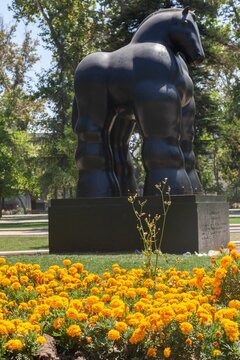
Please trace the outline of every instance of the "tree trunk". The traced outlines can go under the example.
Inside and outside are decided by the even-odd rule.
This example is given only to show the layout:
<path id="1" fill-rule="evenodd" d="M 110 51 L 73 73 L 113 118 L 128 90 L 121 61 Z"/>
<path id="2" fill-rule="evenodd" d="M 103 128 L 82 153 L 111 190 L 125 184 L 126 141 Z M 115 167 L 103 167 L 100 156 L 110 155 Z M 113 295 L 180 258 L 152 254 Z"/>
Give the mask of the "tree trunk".
<path id="1" fill-rule="evenodd" d="M 17 196 L 17 197 L 20 202 L 22 207 L 23 207 L 24 213 L 25 214 L 27 214 L 27 210 L 20 196 Z"/>

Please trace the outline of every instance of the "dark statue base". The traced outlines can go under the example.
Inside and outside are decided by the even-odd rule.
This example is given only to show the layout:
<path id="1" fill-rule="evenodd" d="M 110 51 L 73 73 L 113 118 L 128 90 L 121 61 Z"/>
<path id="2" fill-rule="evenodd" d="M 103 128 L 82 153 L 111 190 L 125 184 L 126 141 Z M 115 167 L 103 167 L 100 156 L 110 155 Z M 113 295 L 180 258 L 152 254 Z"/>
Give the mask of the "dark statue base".
<path id="1" fill-rule="evenodd" d="M 136 219 L 131 206 L 126 197 L 118 198 L 88 198 L 52 200 L 49 210 L 49 247 L 50 253 L 77 253 L 100 252 L 104 253 L 115 252 L 133 252 L 137 250 L 142 250 L 142 243 L 136 228 Z M 221 247 L 226 247 L 229 239 L 228 205 L 222 196 L 184 195 L 174 195 L 172 199 L 172 204 L 169 210 L 162 245 L 162 252 L 173 254 L 182 254 L 186 252 L 207 252 L 211 250 L 217 250 Z M 160 197 L 147 197 L 146 213 L 161 213 Z"/>

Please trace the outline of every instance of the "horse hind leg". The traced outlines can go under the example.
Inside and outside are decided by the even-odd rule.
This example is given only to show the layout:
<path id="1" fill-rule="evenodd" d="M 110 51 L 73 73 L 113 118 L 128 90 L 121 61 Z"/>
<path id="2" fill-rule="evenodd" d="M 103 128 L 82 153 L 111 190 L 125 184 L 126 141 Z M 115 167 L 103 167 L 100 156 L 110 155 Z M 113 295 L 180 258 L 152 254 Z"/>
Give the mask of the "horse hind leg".
<path id="1" fill-rule="evenodd" d="M 157 81 L 147 81 L 137 84 L 135 91 L 135 108 L 136 116 L 143 134 L 143 148 L 142 153 L 143 163 L 146 173 L 144 189 L 144 195 L 159 195 L 159 191 L 155 187 L 167 177 L 167 183 L 171 188 L 171 194 L 192 194 L 192 187 L 185 169 L 183 155 L 179 143 L 181 112 L 181 106 L 179 97 L 176 89 L 173 85 L 163 84 Z"/>
<path id="2" fill-rule="evenodd" d="M 79 170 L 79 176 L 77 188 L 77 197 L 111 197 L 120 195 L 119 185 L 113 169 L 113 162 L 109 138 L 109 133 L 114 115 L 112 111 L 108 109 L 107 98 L 107 91 L 101 88 L 98 92 L 98 95 L 90 98 L 86 98 L 86 94 L 76 95 L 76 100 L 78 108 L 78 119 L 75 128 L 78 138 L 78 143 L 75 155 L 77 166 Z M 90 96 L 95 93 L 90 90 L 87 94 Z"/>
<path id="3" fill-rule="evenodd" d="M 180 144 L 184 158 L 186 171 L 190 180 L 194 193 L 202 193 L 203 191 L 201 183 L 196 170 L 196 163 L 195 156 L 193 150 L 194 129 L 193 127 L 194 123 L 195 111 L 195 102 L 193 97 L 190 102 L 182 109 L 181 131 Z"/>
<path id="4" fill-rule="evenodd" d="M 131 194 L 135 194 L 137 190 L 136 180 L 134 174 L 134 169 L 130 152 L 129 151 L 129 144 L 130 138 L 134 130 L 135 126 L 135 122 L 132 117 L 133 116 L 125 111 L 121 111 L 116 117 L 113 127 L 111 131 L 111 146 L 113 154 L 114 162 L 114 170 L 118 180 L 120 187 L 121 191 L 121 195 L 126 196 Z"/>

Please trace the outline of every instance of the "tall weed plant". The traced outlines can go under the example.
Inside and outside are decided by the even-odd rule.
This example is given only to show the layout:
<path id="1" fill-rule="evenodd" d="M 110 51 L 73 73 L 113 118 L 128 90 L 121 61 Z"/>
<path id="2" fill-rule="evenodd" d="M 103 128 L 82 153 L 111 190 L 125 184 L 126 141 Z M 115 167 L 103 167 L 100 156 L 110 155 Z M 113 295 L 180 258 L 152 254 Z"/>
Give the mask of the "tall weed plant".
<path id="1" fill-rule="evenodd" d="M 137 220 L 137 229 L 141 238 L 143 246 L 143 254 L 145 255 L 144 268 L 146 275 L 152 278 L 156 278 L 158 266 L 160 255 L 162 255 L 161 247 L 163 239 L 167 216 L 171 203 L 170 186 L 167 185 L 167 177 L 161 183 L 154 186 L 159 190 L 160 208 L 161 212 L 154 215 L 146 214 L 145 207 L 147 200 L 140 200 L 136 194 L 133 196 L 129 196 L 128 200 L 132 206 L 135 215 Z"/>

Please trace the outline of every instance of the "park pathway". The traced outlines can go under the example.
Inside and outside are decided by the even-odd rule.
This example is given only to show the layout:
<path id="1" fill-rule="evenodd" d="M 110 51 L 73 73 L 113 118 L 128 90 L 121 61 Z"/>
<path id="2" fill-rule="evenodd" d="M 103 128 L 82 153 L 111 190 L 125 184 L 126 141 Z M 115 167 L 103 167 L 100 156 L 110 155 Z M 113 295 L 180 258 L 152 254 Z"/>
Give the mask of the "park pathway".
<path id="1" fill-rule="evenodd" d="M 43 214 L 38 214 L 36 215 L 30 214 L 28 215 L 4 215 L 0 220 L 0 236 L 48 236 L 48 227 L 45 226 L 48 225 L 48 220 L 47 215 Z M 31 227 L 31 223 L 34 224 L 34 227 Z M 39 227 L 35 225 L 35 224 L 39 223 Z M 4 227 L 9 224 L 9 228 Z M 41 225 L 44 223 L 44 227 Z M 4 226 L 1 228 L 1 224 Z"/>

